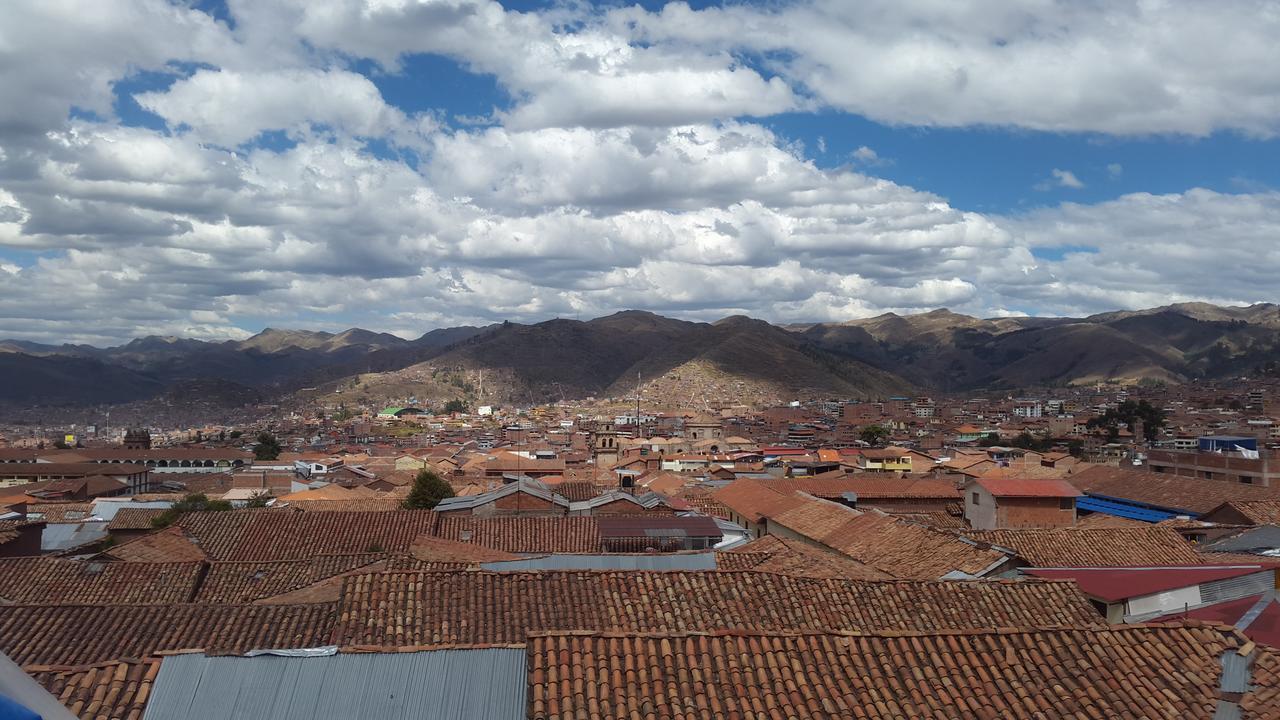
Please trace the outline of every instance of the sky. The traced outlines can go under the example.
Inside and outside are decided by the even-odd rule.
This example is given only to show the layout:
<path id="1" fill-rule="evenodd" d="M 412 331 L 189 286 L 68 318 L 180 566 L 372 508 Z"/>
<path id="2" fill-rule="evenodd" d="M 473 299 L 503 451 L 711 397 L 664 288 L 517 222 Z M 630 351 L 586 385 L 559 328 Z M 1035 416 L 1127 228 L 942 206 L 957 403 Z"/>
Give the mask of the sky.
<path id="1" fill-rule="evenodd" d="M 271 327 L 339 330 L 355 326 L 412 337 L 441 326 L 595 317 L 631 308 L 700 321 L 742 314 L 777 322 L 839 321 L 940 308 L 988 317 L 1018 314 L 1076 316 L 1189 301 L 1240 304 L 1277 300 L 1280 250 L 1280 2 L 885 0 L 606 3 L 473 0 L 10 0 L 0 5 L 0 338 L 111 345 L 149 334 L 232 340 Z"/>

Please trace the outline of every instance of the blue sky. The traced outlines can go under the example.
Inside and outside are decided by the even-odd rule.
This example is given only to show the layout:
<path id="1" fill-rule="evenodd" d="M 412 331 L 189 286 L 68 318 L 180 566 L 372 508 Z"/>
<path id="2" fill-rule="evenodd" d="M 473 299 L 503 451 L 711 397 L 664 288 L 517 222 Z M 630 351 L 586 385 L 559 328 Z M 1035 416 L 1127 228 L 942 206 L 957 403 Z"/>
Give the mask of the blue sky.
<path id="1" fill-rule="evenodd" d="M 238 0 L 172 5 L 165 0 L 103 0 L 90 14 L 33 0 L 16 0 L 0 11 L 24 74 L 0 75 L 0 337 L 109 343 L 148 333 L 238 338 L 267 326 L 339 329 L 355 325 L 412 336 L 440 326 L 602 315 L 632 306 L 703 321 L 741 313 L 779 322 L 834 320 L 945 307 L 977 315 L 1074 315 L 1192 300 L 1234 304 L 1272 300 L 1280 261 L 1280 129 L 1280 20 L 1241 0 L 1207 6 L 1196 2 L 1019 5 L 839 0 L 615 3 L 437 0 L 366 4 L 366 0 Z"/>
<path id="2" fill-rule="evenodd" d="M 1061 202 L 1094 203 L 1137 192 L 1164 194 L 1202 187 L 1225 193 L 1273 191 L 1280 187 L 1280 140 L 1221 130 L 1204 137 L 1165 133 L 1119 136 L 1095 132 L 1040 132 L 1014 127 L 993 126 L 946 128 L 879 123 L 856 114 L 825 108 L 806 112 L 787 112 L 755 119 L 788 140 L 802 143 L 805 155 L 825 169 L 852 164 L 899 183 L 938 194 L 957 207 L 975 211 L 1011 213 Z M 498 110 L 510 110 L 514 101 L 493 75 L 468 71 L 464 64 L 444 54 L 404 55 L 400 68 L 388 72 L 368 58 L 350 58 L 349 68 L 371 79 L 387 102 L 407 112 L 434 112 L 450 125 L 467 127 Z M 175 77 L 161 73 L 138 73 L 116 84 L 116 111 L 124 123 L 163 129 L 163 120 L 139 108 L 132 93 L 166 88 Z M 509 0 L 501 5 L 512 11 L 537 12 L 572 6 L 561 2 L 538 0 Z M 661 0 L 597 3 L 596 8 L 639 6 L 656 13 L 668 4 Z M 225 2 L 204 0 L 197 5 L 224 22 L 234 19 Z M 1052 181 L 1054 168 L 1070 171 L 1084 186 L 1076 189 Z M 881 159 L 873 163 L 858 162 L 852 153 L 863 147 L 871 148 Z M 695 10 L 723 5 L 710 0 L 687 3 Z M 738 6 L 771 6 L 779 3 L 734 3 Z M 192 66 L 178 66 L 177 72 L 192 72 Z"/>

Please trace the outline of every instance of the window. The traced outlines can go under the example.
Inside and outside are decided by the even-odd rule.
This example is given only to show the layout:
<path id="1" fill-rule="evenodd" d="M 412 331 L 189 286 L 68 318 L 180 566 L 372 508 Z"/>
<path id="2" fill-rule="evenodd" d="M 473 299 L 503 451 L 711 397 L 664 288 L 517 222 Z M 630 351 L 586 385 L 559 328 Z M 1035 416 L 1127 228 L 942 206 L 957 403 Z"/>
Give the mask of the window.
<path id="1" fill-rule="evenodd" d="M 1074 507 L 1074 498 L 1060 498 L 1060 510 L 1072 510 Z"/>
<path id="2" fill-rule="evenodd" d="M 971 495 L 971 501 L 973 505 L 980 505 L 980 498 L 979 493 L 973 492 Z"/>

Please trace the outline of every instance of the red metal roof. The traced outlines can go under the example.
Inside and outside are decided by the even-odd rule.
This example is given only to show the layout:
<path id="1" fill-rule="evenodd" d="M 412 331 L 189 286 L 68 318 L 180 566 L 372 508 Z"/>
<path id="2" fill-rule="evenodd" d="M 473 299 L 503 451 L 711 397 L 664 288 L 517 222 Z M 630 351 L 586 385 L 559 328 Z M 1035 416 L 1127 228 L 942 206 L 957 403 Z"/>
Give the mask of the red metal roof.
<path id="1" fill-rule="evenodd" d="M 1187 612 L 1181 612 L 1158 618 L 1151 622 L 1178 621 L 1187 618 L 1239 626 L 1244 616 L 1252 610 L 1256 604 L 1264 599 L 1264 595 L 1255 595 L 1198 608 Z M 1270 597 L 1262 611 L 1242 631 L 1250 639 L 1260 644 L 1275 648 L 1280 648 L 1280 606 L 1274 597 Z"/>
<path id="2" fill-rule="evenodd" d="M 1203 583 L 1262 572 L 1268 569 L 1258 565 L 1233 565 L 1229 566 L 1197 566 L 1134 568 L 1024 568 L 1022 572 L 1038 577 L 1049 579 L 1074 579 L 1085 594 L 1108 602 L 1113 602 L 1179 588 L 1189 587 Z"/>
<path id="3" fill-rule="evenodd" d="M 670 534 L 674 531 L 690 536 L 709 537 L 721 535 L 721 531 L 713 519 L 705 516 L 663 516 L 645 515 L 595 516 L 602 538 L 616 538 L 662 536 Z"/>
<path id="4" fill-rule="evenodd" d="M 1069 483 L 1059 480 L 1004 478 L 979 478 L 976 482 L 994 496 L 999 497 L 1078 497 L 1083 494 Z"/>

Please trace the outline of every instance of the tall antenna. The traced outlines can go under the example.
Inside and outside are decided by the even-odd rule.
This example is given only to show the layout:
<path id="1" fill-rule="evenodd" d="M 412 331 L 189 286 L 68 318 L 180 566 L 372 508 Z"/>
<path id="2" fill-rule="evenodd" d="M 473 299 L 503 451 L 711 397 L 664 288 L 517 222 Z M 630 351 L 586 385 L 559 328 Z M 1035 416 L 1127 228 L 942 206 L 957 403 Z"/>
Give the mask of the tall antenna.
<path id="1" fill-rule="evenodd" d="M 637 370 L 636 403 L 636 409 L 635 420 L 636 426 L 635 437 L 637 441 L 641 438 L 641 420 L 640 409 L 641 387 L 641 374 L 639 370 Z"/>

